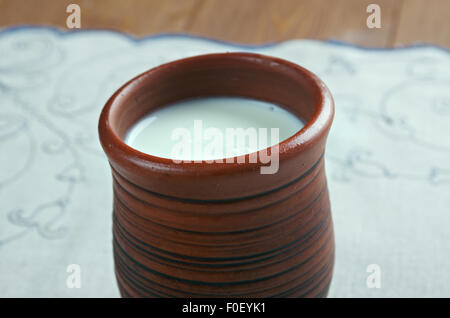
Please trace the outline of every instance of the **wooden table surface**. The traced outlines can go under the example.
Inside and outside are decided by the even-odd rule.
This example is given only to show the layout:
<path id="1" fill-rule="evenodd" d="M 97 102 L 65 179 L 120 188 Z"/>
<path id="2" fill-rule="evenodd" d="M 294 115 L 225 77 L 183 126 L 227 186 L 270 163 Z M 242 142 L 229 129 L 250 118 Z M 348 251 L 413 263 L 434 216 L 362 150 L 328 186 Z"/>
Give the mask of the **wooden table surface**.
<path id="1" fill-rule="evenodd" d="M 450 0 L 32 0 L 0 0 L 0 27 L 22 24 L 51 25 L 66 29 L 66 8 L 69 3 L 77 3 L 81 8 L 81 28 L 109 28 L 129 33 L 138 37 L 163 32 L 182 32 L 235 42 L 255 44 L 280 41 L 295 38 L 334 39 L 371 47 L 391 47 L 421 42 L 432 43 L 450 48 Z M 366 25 L 367 16 L 366 7 L 371 3 L 377 3 L 381 8 L 381 29 L 369 29 Z"/>

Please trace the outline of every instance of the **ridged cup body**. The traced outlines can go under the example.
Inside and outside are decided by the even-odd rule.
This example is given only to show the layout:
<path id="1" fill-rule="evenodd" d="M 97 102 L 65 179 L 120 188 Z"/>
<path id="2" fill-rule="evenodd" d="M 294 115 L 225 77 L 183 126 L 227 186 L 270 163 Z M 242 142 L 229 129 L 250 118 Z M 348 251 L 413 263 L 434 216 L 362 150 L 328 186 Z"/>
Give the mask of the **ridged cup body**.
<path id="1" fill-rule="evenodd" d="M 334 115 L 333 100 L 327 88 L 314 74 L 299 66 L 280 59 L 250 53 L 226 53 L 200 56 L 168 63 L 140 75 L 126 84 L 115 93 L 106 104 L 99 121 L 100 140 L 112 168 L 114 196 L 113 213 L 114 255 L 116 275 L 121 295 L 126 297 L 326 297 L 331 280 L 334 260 L 334 237 L 324 164 L 325 142 Z M 293 136 L 279 144 L 279 168 L 275 174 L 261 174 L 261 162 L 251 163 L 248 155 L 232 163 L 176 163 L 169 159 L 150 156 L 129 147 L 122 140 L 130 127 L 149 112 L 179 100 L 207 96 L 238 96 L 269 101 L 284 107 L 305 121 L 305 127 Z"/>

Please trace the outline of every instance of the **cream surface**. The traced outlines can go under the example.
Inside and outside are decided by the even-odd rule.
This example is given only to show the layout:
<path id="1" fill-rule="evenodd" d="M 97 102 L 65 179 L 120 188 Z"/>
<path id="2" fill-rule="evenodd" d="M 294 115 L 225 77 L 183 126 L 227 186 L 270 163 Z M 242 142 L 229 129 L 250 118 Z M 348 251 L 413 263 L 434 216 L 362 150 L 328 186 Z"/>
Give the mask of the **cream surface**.
<path id="1" fill-rule="evenodd" d="M 206 160 L 217 159 L 241 155 L 261 150 L 274 145 L 290 137 L 300 130 L 305 125 L 299 118 L 277 105 L 262 101 L 236 97 L 210 97 L 183 101 L 169 105 L 149 114 L 133 126 L 128 132 L 125 141 L 128 145 L 142 152 L 159 157 L 182 160 Z"/>

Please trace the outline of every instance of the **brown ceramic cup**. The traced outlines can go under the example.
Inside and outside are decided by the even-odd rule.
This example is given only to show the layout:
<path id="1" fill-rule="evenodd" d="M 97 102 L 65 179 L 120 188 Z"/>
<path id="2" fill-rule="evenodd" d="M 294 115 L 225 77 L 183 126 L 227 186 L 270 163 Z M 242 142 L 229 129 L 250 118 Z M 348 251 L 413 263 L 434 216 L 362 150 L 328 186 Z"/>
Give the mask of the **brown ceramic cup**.
<path id="1" fill-rule="evenodd" d="M 293 63 L 273 57 L 247 53 L 225 53 L 192 57 L 165 64 L 143 73 L 122 86 L 106 103 L 99 121 L 100 140 L 112 168 L 114 194 L 113 221 L 115 272 L 122 297 L 322 297 L 327 295 L 332 275 L 334 260 L 334 237 L 324 164 L 325 143 L 333 119 L 334 105 L 330 92 L 319 78 L 307 70 Z M 123 140 L 129 128 L 145 115 L 168 104 L 185 99 L 209 96 L 238 96 L 268 101 L 282 106 L 305 122 L 305 127 L 291 137 L 279 143 L 279 170 L 273 174 L 260 174 L 261 162 L 210 163 L 177 163 L 172 160 L 140 152 L 126 145 Z"/>

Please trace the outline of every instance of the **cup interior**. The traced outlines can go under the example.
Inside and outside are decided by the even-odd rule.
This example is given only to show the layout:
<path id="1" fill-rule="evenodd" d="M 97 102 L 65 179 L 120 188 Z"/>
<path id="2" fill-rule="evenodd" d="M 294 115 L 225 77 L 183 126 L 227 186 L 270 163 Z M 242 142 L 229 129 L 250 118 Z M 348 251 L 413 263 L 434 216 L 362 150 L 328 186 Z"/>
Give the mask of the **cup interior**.
<path id="1" fill-rule="evenodd" d="M 139 120 L 157 109 L 179 101 L 195 98 L 221 96 L 228 96 L 250 98 L 265 101 L 279 105 L 289 111 L 303 121 L 306 127 L 318 111 L 318 107 L 322 104 L 322 97 L 317 80 L 310 72 L 294 64 L 274 58 L 260 55 L 245 53 L 227 53 L 206 55 L 184 59 L 165 64 L 140 75 L 123 86 L 111 105 L 109 113 L 109 124 L 115 134 L 123 141 L 129 129 Z"/>

